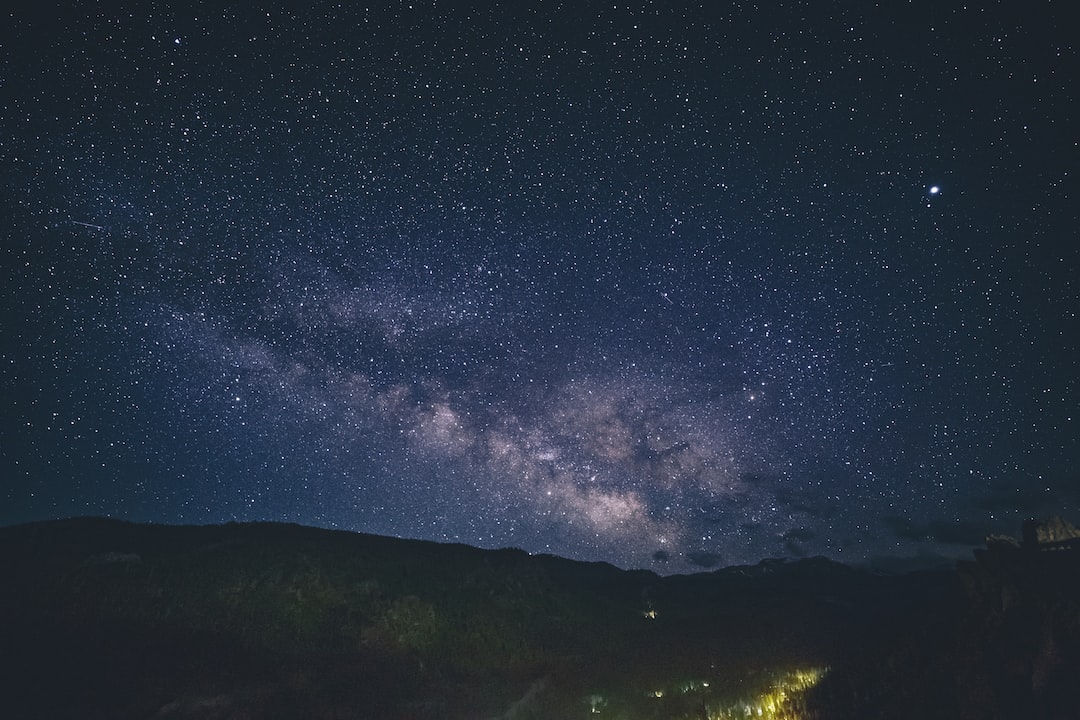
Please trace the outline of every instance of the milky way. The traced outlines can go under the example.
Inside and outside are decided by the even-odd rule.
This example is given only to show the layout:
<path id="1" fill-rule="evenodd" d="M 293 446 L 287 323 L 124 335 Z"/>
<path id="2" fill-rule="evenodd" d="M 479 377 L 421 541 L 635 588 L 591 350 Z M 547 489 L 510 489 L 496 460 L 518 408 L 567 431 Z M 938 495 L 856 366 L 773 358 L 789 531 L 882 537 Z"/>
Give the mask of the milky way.
<path id="1" fill-rule="evenodd" d="M 253 9 L 84 7 L 40 16 L 17 10 L 3 29 L 3 336 L 0 523 L 91 514 L 164 522 L 276 520 L 493 547 L 509 546 L 668 572 L 815 554 L 880 565 L 964 554 L 988 532 L 1013 532 L 1025 516 L 1080 510 L 1077 437 L 1078 252 L 1076 45 L 1047 5 L 1016 12 L 927 2 L 886 10 L 845 2 L 732 9 L 582 3 L 461 10 L 428 1 L 351 10 L 318 3 Z"/>

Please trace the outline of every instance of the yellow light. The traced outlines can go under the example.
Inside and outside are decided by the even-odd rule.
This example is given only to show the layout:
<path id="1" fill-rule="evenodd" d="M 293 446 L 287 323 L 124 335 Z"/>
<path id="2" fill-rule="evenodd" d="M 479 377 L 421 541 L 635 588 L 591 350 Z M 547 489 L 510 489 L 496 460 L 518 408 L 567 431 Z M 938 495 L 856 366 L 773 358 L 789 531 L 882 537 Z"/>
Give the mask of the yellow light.
<path id="1" fill-rule="evenodd" d="M 791 671 L 777 676 L 769 689 L 752 700 L 739 702 L 727 707 L 709 707 L 709 717 L 716 720 L 754 717 L 766 720 L 793 720 L 797 718 L 792 702 L 798 695 L 817 684 L 825 674 L 826 669 L 815 669 Z"/>

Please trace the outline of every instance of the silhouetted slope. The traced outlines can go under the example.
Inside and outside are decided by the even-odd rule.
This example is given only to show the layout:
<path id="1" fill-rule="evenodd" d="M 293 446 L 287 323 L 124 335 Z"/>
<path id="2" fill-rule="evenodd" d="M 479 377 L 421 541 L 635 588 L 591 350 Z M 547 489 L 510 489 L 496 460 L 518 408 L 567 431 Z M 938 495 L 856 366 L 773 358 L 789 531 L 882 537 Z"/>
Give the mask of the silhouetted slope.
<path id="1" fill-rule="evenodd" d="M 629 717 L 699 717 L 773 689 L 784 672 L 842 664 L 876 627 L 896 619 L 927 597 L 937 601 L 946 575 L 927 575 L 919 583 L 862 573 L 820 558 L 672 577 L 509 550 L 493 551 L 280 524 L 234 524 L 199 527 L 149 526 L 102 519 L 77 519 L 0 528 L 0 641 L 14 669 L 0 680 L 0 691 L 19 716 L 141 718 L 331 717 L 338 718 Z"/>
<path id="2" fill-rule="evenodd" d="M 975 551 L 975 561 L 959 563 L 948 594 L 914 606 L 893 625 L 881 625 L 811 693 L 809 705 L 816 716 L 836 720 L 909 718 L 913 717 L 970 720 L 1011 720 L 1015 719 L 1072 720 L 1080 713 L 1080 532 L 1057 517 L 1044 524 L 1028 523 L 1024 544 L 1010 538 L 990 537 L 987 549 Z"/>

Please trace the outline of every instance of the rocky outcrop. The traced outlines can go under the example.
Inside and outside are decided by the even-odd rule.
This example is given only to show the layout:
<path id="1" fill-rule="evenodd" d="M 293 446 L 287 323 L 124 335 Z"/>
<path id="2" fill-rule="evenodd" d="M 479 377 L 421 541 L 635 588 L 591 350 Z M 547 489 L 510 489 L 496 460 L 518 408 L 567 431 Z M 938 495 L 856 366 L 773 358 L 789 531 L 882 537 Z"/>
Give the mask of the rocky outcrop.
<path id="1" fill-rule="evenodd" d="M 1080 618 L 1080 548 L 1075 527 L 1059 517 L 1042 522 L 1030 522 L 1024 525 L 1024 541 L 1001 535 L 988 536 L 986 547 L 974 551 L 974 559 L 956 564 L 954 593 L 870 632 L 860 653 L 834 669 L 814 694 L 811 717 L 833 720 L 856 720 L 869 717 L 896 719 L 915 717 L 969 720 L 1012 720 L 1020 718 L 1075 720 L 1080 704 Z"/>
<path id="2" fill-rule="evenodd" d="M 958 564 L 958 575 L 968 604 L 958 634 L 959 687 L 978 688 L 993 697 L 990 706 L 1000 709 L 997 713 L 981 717 L 1024 717 L 1071 718 L 1080 704 L 1080 691 L 1074 681 L 1080 673 L 1080 551 L 1080 532 L 1069 522 L 1056 516 L 1044 522 L 1027 521 L 1024 525 L 1022 543 L 1004 541 L 998 536 L 988 537 L 986 549 L 975 551 L 975 561 Z"/>
<path id="3" fill-rule="evenodd" d="M 1039 549 L 1057 549 L 1076 546 L 1080 538 L 1080 531 L 1071 523 L 1056 515 L 1041 523 L 1034 520 L 1028 520 L 1023 526 L 1023 546 Z"/>

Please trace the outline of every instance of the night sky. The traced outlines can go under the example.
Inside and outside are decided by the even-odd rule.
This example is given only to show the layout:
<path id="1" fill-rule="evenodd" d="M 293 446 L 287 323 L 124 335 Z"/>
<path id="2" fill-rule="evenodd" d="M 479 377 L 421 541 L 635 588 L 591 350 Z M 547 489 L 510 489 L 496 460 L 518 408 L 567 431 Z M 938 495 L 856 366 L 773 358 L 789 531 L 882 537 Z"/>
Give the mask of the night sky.
<path id="1" fill-rule="evenodd" d="M 328 4 L 91 3 L 5 12 L 0 31 L 0 204 L 3 219 L 0 348 L 0 524 L 89 514 L 176 524 L 269 520 L 554 554 L 670 573 L 812 554 L 883 567 L 969 553 L 989 531 L 1016 534 L 1024 517 L 1059 513 L 1080 521 L 1080 183 L 1077 32 L 1065 2 L 865 2 L 709 3 L 533 2 Z"/>

